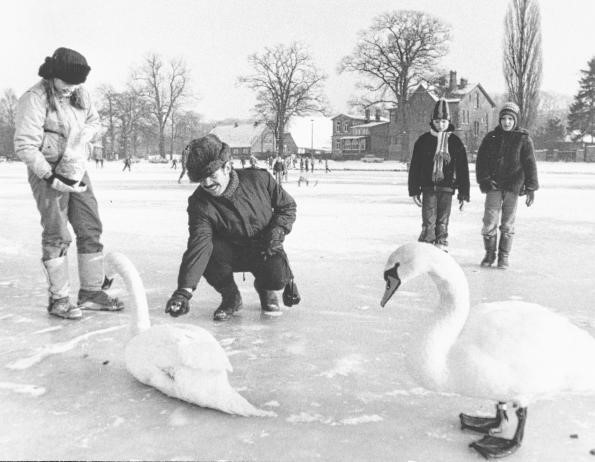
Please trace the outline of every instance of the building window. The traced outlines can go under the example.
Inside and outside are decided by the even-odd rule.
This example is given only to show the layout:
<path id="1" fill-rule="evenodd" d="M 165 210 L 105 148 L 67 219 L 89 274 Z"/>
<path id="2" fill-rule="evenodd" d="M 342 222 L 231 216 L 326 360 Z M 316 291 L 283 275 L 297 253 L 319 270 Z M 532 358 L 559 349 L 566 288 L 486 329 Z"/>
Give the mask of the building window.
<path id="1" fill-rule="evenodd" d="M 477 110 L 480 106 L 480 96 L 478 91 L 476 94 L 476 103 L 475 107 Z"/>
<path id="2" fill-rule="evenodd" d="M 335 143 L 335 148 L 338 152 L 341 148 L 341 142 L 340 140 L 336 140 Z"/>
<path id="3" fill-rule="evenodd" d="M 479 135 L 479 129 L 480 125 L 479 121 L 474 121 L 474 135 L 477 136 Z"/>
<path id="4" fill-rule="evenodd" d="M 339 120 L 338 119 L 335 123 L 335 130 L 336 132 L 340 132 L 341 130 L 341 121 Z"/>
<path id="5" fill-rule="evenodd" d="M 348 132 L 349 128 L 349 124 L 346 120 L 343 124 L 343 130 L 344 132 Z"/>

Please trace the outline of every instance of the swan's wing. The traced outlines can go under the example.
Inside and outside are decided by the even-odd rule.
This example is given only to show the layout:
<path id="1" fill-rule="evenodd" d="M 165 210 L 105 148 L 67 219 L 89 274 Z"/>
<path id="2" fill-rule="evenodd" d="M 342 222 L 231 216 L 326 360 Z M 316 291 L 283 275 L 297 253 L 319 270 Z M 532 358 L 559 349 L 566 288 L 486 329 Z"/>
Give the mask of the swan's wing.
<path id="1" fill-rule="evenodd" d="M 588 380 L 595 351 L 595 340 L 588 333 L 569 322 L 566 318 L 540 305 L 516 301 L 507 301 L 478 305 L 472 308 L 467 322 L 451 352 L 452 363 L 467 364 L 466 371 L 481 371 L 482 378 L 493 385 L 497 383 L 506 384 L 514 383 L 517 389 L 538 390 L 545 392 L 549 389 L 574 388 L 574 384 Z"/>
<path id="2" fill-rule="evenodd" d="M 169 326 L 176 345 L 177 355 L 182 365 L 190 368 L 208 371 L 232 371 L 232 367 L 224 350 L 214 337 L 206 330 L 197 326 L 186 324 L 175 324 Z"/>

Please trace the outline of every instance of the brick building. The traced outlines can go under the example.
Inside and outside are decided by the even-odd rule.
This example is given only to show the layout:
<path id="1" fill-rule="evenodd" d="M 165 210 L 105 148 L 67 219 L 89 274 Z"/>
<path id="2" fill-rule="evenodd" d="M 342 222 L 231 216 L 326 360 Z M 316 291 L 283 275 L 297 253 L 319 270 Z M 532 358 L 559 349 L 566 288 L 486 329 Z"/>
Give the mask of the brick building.
<path id="1" fill-rule="evenodd" d="M 380 111 L 376 111 L 374 120 L 370 120 L 370 110 L 366 109 L 364 118 L 345 114 L 340 114 L 332 118 L 333 123 L 332 142 L 332 158 L 338 160 L 359 159 L 368 154 L 372 154 L 380 157 L 387 158 L 388 154 L 389 130 L 389 121 L 380 117 Z"/>
<path id="2" fill-rule="evenodd" d="M 403 125 L 398 119 L 398 112 L 396 108 L 390 109 L 389 142 L 388 150 L 390 159 L 405 161 L 409 160 L 413 149 L 413 145 L 419 136 L 430 129 L 429 123 L 434 106 L 440 97 L 444 97 L 448 101 L 451 117 L 451 121 L 455 128 L 455 134 L 461 139 L 465 146 L 470 160 L 472 160 L 485 134 L 497 125 L 497 109 L 494 102 L 479 82 L 472 84 L 462 78 L 457 82 L 457 73 L 451 70 L 447 84 L 445 77 L 437 87 L 431 89 L 421 83 L 411 94 L 407 103 L 407 115 L 409 130 L 405 131 Z"/>

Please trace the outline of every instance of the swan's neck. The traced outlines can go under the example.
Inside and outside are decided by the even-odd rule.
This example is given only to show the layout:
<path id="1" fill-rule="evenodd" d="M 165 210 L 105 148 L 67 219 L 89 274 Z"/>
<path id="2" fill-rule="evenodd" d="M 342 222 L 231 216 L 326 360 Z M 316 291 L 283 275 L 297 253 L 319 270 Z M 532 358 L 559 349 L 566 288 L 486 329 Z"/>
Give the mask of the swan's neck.
<path id="1" fill-rule="evenodd" d="M 428 326 L 423 346 L 424 363 L 428 369 L 426 373 L 438 386 L 443 385 L 448 380 L 447 371 L 447 359 L 453 345 L 457 340 L 466 322 L 469 312 L 469 291 L 467 281 L 460 267 L 450 260 L 442 259 L 430 269 L 429 274 L 436 285 L 440 296 L 439 305 L 434 312 L 434 320 Z"/>
<path id="2" fill-rule="evenodd" d="M 112 269 L 120 275 L 124 281 L 132 303 L 130 326 L 130 331 L 132 335 L 136 335 L 145 330 L 150 329 L 150 323 L 149 310 L 143 283 L 137 270 L 127 257 L 121 254 L 115 253 L 111 253 L 106 256 Z"/>

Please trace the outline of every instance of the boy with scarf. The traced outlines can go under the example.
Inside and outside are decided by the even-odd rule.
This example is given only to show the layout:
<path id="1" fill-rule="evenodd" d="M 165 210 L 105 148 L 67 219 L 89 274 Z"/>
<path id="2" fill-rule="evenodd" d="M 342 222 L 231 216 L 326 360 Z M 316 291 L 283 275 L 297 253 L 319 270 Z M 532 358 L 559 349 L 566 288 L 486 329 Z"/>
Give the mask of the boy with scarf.
<path id="1" fill-rule="evenodd" d="M 513 102 L 507 102 L 502 107 L 499 114 L 499 125 L 485 136 L 478 151 L 476 166 L 476 178 L 482 193 L 486 194 L 482 233 L 486 253 L 480 264 L 483 267 L 489 267 L 496 261 L 496 249 L 498 249 L 498 269 L 506 269 L 509 265 L 509 254 L 511 250 L 518 197 L 526 194 L 526 206 L 532 206 L 535 192 L 539 187 L 532 141 L 527 130 L 518 127 L 519 107 Z M 498 224 L 500 224 L 500 242 L 497 244 L 497 234 Z"/>
<path id="2" fill-rule="evenodd" d="M 422 207 L 422 231 L 419 237 L 418 241 L 431 243 L 442 250 L 447 251 L 448 243 L 448 225 L 454 191 L 458 190 L 458 198 L 461 210 L 465 201 L 469 202 L 469 174 L 467 157 L 465 148 L 461 141 L 454 133 L 454 127 L 450 122 L 450 114 L 447 101 L 442 97 L 435 105 L 430 124 L 431 129 L 419 137 L 414 146 L 409 171 L 408 183 L 409 195 L 417 206 Z"/>

